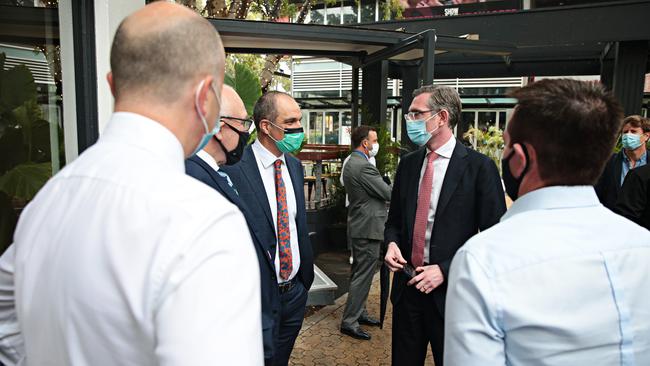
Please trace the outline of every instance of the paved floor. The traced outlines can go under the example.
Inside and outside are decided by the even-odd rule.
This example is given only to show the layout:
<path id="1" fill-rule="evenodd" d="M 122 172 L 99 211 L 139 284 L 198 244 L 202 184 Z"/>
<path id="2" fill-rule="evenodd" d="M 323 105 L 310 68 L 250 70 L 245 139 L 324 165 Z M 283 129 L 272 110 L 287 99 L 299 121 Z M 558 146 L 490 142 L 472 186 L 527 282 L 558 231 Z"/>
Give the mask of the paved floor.
<path id="1" fill-rule="evenodd" d="M 290 365 L 297 366 L 333 366 L 348 365 L 352 366 L 361 365 L 390 365 L 390 354 L 392 322 L 392 309 L 389 305 L 383 330 L 376 327 L 365 327 L 372 335 L 371 341 L 361 341 L 342 334 L 339 332 L 340 321 L 347 297 L 347 293 L 336 300 L 335 304 L 323 308 L 306 318 L 293 351 Z M 369 313 L 373 316 L 379 317 L 379 275 L 375 274 L 367 305 Z M 434 366 L 430 350 L 425 365 Z"/>

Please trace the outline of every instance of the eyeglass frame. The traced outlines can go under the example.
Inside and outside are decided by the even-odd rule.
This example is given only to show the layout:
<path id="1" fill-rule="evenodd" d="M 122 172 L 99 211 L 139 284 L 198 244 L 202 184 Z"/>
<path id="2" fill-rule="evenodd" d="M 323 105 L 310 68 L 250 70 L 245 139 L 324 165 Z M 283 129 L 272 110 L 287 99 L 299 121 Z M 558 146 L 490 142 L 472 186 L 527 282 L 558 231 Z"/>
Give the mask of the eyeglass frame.
<path id="1" fill-rule="evenodd" d="M 234 120 L 241 124 L 244 128 L 245 132 L 246 130 L 247 132 L 254 123 L 253 119 L 251 118 L 240 118 L 229 116 L 221 116 L 220 120 L 227 119 Z M 225 124 L 225 121 L 221 121 L 224 122 Z"/>
<path id="2" fill-rule="evenodd" d="M 434 108 L 429 110 L 419 111 L 412 111 L 407 113 L 403 115 L 406 121 L 408 122 L 416 120 L 414 117 L 417 115 L 420 115 L 425 113 L 437 111 Z M 441 109 L 437 112 L 439 112 L 443 109 Z"/>

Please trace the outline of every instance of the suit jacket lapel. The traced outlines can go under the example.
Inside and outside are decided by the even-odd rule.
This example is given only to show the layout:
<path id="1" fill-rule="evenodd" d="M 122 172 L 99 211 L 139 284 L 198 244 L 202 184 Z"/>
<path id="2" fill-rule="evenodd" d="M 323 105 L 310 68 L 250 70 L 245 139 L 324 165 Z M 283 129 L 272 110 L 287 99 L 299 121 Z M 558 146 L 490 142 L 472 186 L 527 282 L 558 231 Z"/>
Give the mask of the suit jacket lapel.
<path id="1" fill-rule="evenodd" d="M 620 189 L 622 186 L 621 178 L 622 172 L 623 156 L 624 152 L 622 150 L 616 157 L 614 163 L 614 182 L 616 191 L 620 191 Z"/>
<path id="2" fill-rule="evenodd" d="M 252 147 L 252 145 L 248 145 L 245 150 L 241 160 L 242 168 L 245 174 L 244 175 L 249 182 L 258 202 L 262 208 L 273 233 L 275 233 L 275 227 L 270 208 L 268 204 L 268 200 L 257 164 Z"/>
<path id="3" fill-rule="evenodd" d="M 300 164 L 295 164 L 295 161 L 291 160 L 285 153 L 285 160 L 287 163 L 287 168 L 289 172 L 291 179 L 297 206 L 297 210 L 300 211 L 300 209 L 305 207 L 304 198 L 304 194 L 302 195 L 300 194 L 304 189 L 302 185 L 304 181 L 302 174 L 302 168 Z"/>
<path id="4" fill-rule="evenodd" d="M 240 199 L 236 193 L 233 188 L 228 185 L 226 180 L 222 177 L 208 164 L 200 158 L 196 156 L 193 156 L 189 158 L 196 163 L 208 173 L 212 179 L 216 186 L 215 188 L 227 199 L 232 203 L 239 206 Z"/>
<path id="5" fill-rule="evenodd" d="M 436 211 L 436 216 L 442 214 L 450 200 L 452 195 L 455 191 L 461 179 L 467 164 L 466 158 L 468 154 L 466 149 L 460 141 L 457 141 L 445 175 Z"/>
<path id="6" fill-rule="evenodd" d="M 419 183 L 420 175 L 427 149 L 424 147 L 418 150 L 414 162 L 402 178 L 407 180 L 407 197 L 412 198 L 406 200 L 406 221 L 408 237 L 408 241 L 412 240 L 414 223 L 417 207 L 417 203 L 419 191 Z"/>

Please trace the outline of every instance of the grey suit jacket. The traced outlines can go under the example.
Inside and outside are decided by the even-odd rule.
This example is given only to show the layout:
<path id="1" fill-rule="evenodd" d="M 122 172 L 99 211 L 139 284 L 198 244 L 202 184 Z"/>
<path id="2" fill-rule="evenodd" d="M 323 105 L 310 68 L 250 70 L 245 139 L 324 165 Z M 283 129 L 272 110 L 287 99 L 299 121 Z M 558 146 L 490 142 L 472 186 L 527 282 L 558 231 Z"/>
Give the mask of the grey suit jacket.
<path id="1" fill-rule="evenodd" d="M 350 203 L 348 207 L 348 235 L 352 238 L 360 238 L 378 240 L 383 240 L 384 227 L 387 216 L 386 203 L 391 197 L 391 187 L 385 183 L 376 167 L 369 163 L 367 159 L 357 153 L 353 152 L 342 173 L 343 179 Z"/>

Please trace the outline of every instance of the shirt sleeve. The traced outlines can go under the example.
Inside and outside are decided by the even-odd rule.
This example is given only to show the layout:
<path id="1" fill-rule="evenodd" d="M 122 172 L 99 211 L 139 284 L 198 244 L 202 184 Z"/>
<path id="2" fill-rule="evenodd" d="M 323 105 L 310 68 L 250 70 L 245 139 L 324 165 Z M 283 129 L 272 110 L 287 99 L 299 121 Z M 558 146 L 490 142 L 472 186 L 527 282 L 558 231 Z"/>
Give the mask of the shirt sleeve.
<path id="1" fill-rule="evenodd" d="M 0 258 L 0 363 L 7 365 L 14 365 L 19 364 L 24 357 L 24 344 L 17 317 L 15 304 L 14 283 L 14 274 L 15 248 L 13 243 Z"/>
<path id="2" fill-rule="evenodd" d="M 158 364 L 163 366 L 178 365 L 260 365 L 264 364 L 262 340 L 260 273 L 256 254 L 248 231 L 234 228 L 247 228 L 243 216 L 238 212 L 213 221 L 192 245 L 190 249 L 173 269 L 165 286 L 164 295 L 155 315 L 156 339 L 155 351 L 158 358 Z"/>
<path id="3" fill-rule="evenodd" d="M 481 266 L 467 250 L 461 249 L 452 260 L 446 303 L 444 363 L 448 366 L 463 366 L 506 365 L 504 345 L 504 335 L 498 323 L 497 314 L 497 305 L 491 292 L 491 282 Z"/>

